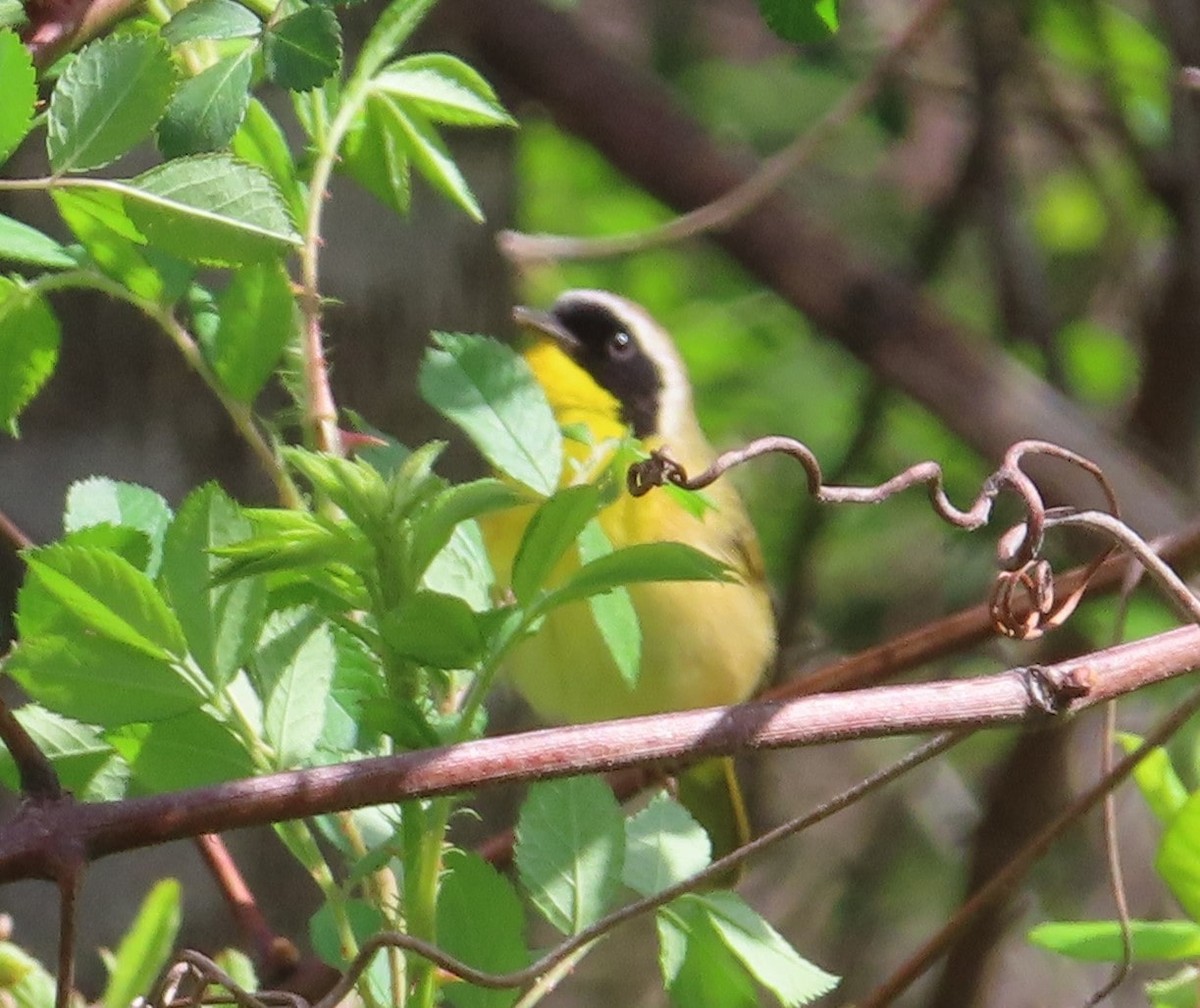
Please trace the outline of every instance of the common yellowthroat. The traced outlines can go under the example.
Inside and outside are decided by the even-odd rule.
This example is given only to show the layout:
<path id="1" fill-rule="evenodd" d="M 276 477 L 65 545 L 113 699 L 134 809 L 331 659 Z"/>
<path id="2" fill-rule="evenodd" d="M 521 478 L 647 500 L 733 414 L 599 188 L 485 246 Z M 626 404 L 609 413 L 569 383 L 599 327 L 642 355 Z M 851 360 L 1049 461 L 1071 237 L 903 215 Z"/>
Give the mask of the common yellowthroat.
<path id="1" fill-rule="evenodd" d="M 664 582 L 630 585 L 629 591 L 642 633 L 641 672 L 635 687 L 624 681 L 584 601 L 552 610 L 537 633 L 515 648 L 507 667 L 512 682 L 542 718 L 575 723 L 739 702 L 750 696 L 776 651 L 775 628 L 757 539 L 736 491 L 727 480 L 719 480 L 705 492 L 712 505 L 699 518 L 664 491 L 633 498 L 625 488 L 599 515 L 599 524 L 614 548 L 656 541 L 680 541 L 723 561 L 737 576 L 736 583 Z M 513 315 L 531 339 L 523 353 L 562 427 L 587 427 L 589 444 L 565 440 L 564 486 L 603 466 L 605 450 L 632 431 L 647 450 L 662 448 L 689 473 L 700 473 L 716 456 L 697 423 L 689 377 L 671 338 L 642 307 L 618 295 L 596 290 L 572 290 L 561 295 L 547 313 L 519 307 Z M 708 829 L 719 854 L 731 848 L 746 834 L 745 813 L 728 760 L 700 764 L 680 778 L 680 797 Z M 484 528 L 497 578 L 507 585 L 516 549 L 529 512 L 495 516 Z"/>

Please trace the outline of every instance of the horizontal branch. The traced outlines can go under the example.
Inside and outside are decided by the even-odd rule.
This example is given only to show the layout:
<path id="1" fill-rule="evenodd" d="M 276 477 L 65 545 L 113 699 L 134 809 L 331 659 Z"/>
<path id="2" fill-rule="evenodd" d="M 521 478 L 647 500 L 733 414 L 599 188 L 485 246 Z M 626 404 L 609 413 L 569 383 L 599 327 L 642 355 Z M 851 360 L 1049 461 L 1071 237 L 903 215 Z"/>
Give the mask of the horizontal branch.
<path id="1" fill-rule="evenodd" d="M 988 677 L 884 687 L 780 701 L 769 701 L 536 731 L 327 767 L 281 773 L 163 795 L 83 805 L 70 798 L 26 803 L 0 833 L 0 883 L 31 877 L 58 879 L 65 866 L 111 854 L 192 836 L 412 798 L 449 794 L 509 782 L 612 770 L 639 764 L 685 760 L 746 750 L 789 747 L 962 728 L 996 727 L 1047 718 L 1047 711 L 1076 711 L 1200 666 L 1200 627 L 1189 626 L 1043 668 L 1014 669 Z"/>

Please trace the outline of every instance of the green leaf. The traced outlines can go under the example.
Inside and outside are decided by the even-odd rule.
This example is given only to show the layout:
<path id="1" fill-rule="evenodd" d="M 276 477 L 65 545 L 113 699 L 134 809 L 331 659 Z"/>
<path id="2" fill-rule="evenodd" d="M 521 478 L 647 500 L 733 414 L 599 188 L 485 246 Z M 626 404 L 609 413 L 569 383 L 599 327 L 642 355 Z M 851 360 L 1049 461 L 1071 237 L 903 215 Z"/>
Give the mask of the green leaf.
<path id="1" fill-rule="evenodd" d="M 639 619 L 628 590 L 622 586 L 605 593 L 594 594 L 587 600 L 598 630 L 623 680 L 632 688 L 636 686 L 640 676 L 642 637 Z M 593 519 L 581 531 L 578 538 L 580 561 L 585 564 L 613 553 L 612 546 L 597 520 Z"/>
<path id="2" fill-rule="evenodd" d="M 399 138 L 403 137 L 411 163 L 431 185 L 478 222 L 484 221 L 484 214 L 450 152 L 431 124 L 414 110 L 405 110 L 394 100 L 389 99 L 383 104 Z"/>
<path id="3" fill-rule="evenodd" d="M 6 661 L 5 669 L 32 699 L 53 711 L 90 723 L 110 727 L 131 723 L 154 721 L 172 717 L 200 705 L 204 699 L 186 674 L 176 665 L 149 657 L 143 651 L 99 637 L 83 638 L 49 635 L 23 640 Z"/>
<path id="4" fill-rule="evenodd" d="M 1200 1002 L 1200 969 L 1194 966 L 1185 966 L 1170 977 L 1146 983 L 1145 992 L 1151 1008 L 1195 1008 Z"/>
<path id="5" fill-rule="evenodd" d="M 0 30 L 0 94 L 4 94 L 4 100 L 0 104 L 0 163 L 6 161 L 28 133 L 32 123 L 37 96 L 36 77 L 31 56 L 16 34 L 7 27 Z"/>
<path id="6" fill-rule="evenodd" d="M 166 535 L 163 569 L 164 585 L 183 629 L 192 657 L 211 683 L 218 687 L 228 683 L 254 647 L 266 606 L 266 586 L 260 578 L 245 578 L 227 584 L 213 585 L 213 574 L 221 562 L 211 551 L 217 547 L 245 539 L 251 534 L 251 525 L 231 499 L 219 487 L 210 483 L 189 495 Z"/>
<path id="7" fill-rule="evenodd" d="M 462 598 L 475 612 L 482 613 L 491 609 L 492 605 L 489 588 L 495 580 L 490 561 L 480 528 L 476 522 L 468 521 L 457 526 L 446 545 L 434 558 L 425 571 L 421 585 L 428 590 Z"/>
<path id="8" fill-rule="evenodd" d="M 101 1000 L 105 1008 L 125 1008 L 148 992 L 173 951 L 181 920 L 181 887 L 176 879 L 165 879 L 157 882 L 143 902 L 133 923 L 122 939 L 113 958 L 108 984 Z"/>
<path id="9" fill-rule="evenodd" d="M 1163 834 L 1155 860 L 1156 869 L 1180 904 L 1193 920 L 1200 920 L 1200 792 L 1194 792 L 1171 820 Z"/>
<path id="10" fill-rule="evenodd" d="M 55 713 L 36 704 L 26 704 L 14 712 L 15 717 L 39 748 L 51 761 L 63 787 L 78 794 L 86 788 L 94 776 L 113 755 L 113 748 L 95 727 Z M 16 792 L 18 785 L 18 773 L 14 761 L 6 748 L 0 747 L 0 783 Z"/>
<path id="11" fill-rule="evenodd" d="M 522 938 L 524 919 L 522 906 L 511 884 L 488 863 L 475 854 L 453 849 L 445 856 L 445 873 L 438 889 L 437 945 L 448 953 L 476 968 L 495 973 L 511 972 L 527 965 L 531 957 Z M 444 988 L 445 997 L 456 1008 L 506 1008 L 517 1000 L 518 990 L 488 989 L 464 983 L 451 983 Z"/>
<path id="12" fill-rule="evenodd" d="M 403 107 L 413 109 L 431 121 L 453 125 L 474 126 L 516 125 L 514 121 L 500 105 L 492 88 L 479 73 L 455 57 L 440 53 L 430 53 L 410 57 L 389 65 L 372 79 L 371 87 L 400 101 Z"/>
<path id="13" fill-rule="evenodd" d="M 221 40 L 256 37 L 260 32 L 262 27 L 259 17 L 246 7 L 234 0 L 195 0 L 176 13 L 162 29 L 162 35 L 172 46 L 198 39 L 210 39 Z"/>
<path id="14" fill-rule="evenodd" d="M 280 262 L 270 261 L 249 266 L 234 273 L 228 286 L 216 299 L 220 322 L 213 338 L 205 342 L 206 356 L 226 390 L 239 402 L 251 404 L 272 374 L 288 342 L 297 332 L 295 306 L 289 276 Z"/>
<path id="15" fill-rule="evenodd" d="M 264 629 L 254 663 L 265 700 L 264 729 L 268 742 L 275 748 L 275 764 L 280 770 L 299 766 L 311 755 L 321 734 L 335 666 L 335 648 L 329 627 L 311 609 L 299 608 L 273 613 Z"/>
<path id="16" fill-rule="evenodd" d="M 313 950 L 322 961 L 338 969 L 344 969 L 348 962 L 342 951 L 341 924 L 327 901 L 309 919 L 309 934 Z M 341 911 L 358 945 L 387 928 L 387 921 L 375 906 L 363 900 L 350 899 L 341 904 Z M 387 955 L 376 955 L 364 974 L 377 1004 L 390 1004 L 390 974 Z"/>
<path id="17" fill-rule="evenodd" d="M 473 667 L 484 651 L 484 642 L 476 615 L 467 603 L 457 597 L 428 591 L 417 591 L 396 610 L 385 615 L 381 623 L 381 633 L 393 652 L 418 664 L 438 669 L 461 669 Z"/>
<path id="18" fill-rule="evenodd" d="M 511 587 L 518 600 L 524 604 L 529 604 L 549 580 L 554 570 L 585 527 L 595 516 L 601 504 L 601 493 L 596 486 L 586 484 L 561 489 L 539 506 L 527 525 L 513 563 Z"/>
<path id="19" fill-rule="evenodd" d="M 294 91 L 306 91 L 319 86 L 337 71 L 342 54 L 340 26 L 332 10 L 319 4 L 311 4 L 267 27 L 263 41 L 263 52 L 267 77 L 275 83 Z"/>
<path id="20" fill-rule="evenodd" d="M 660 964 L 665 984 L 673 1003 L 683 1008 L 757 1008 L 759 1001 L 749 976 L 717 933 L 709 915 L 697 900 L 685 895 L 660 909 L 655 916 L 660 946 Z"/>
<path id="21" fill-rule="evenodd" d="M 419 372 L 419 387 L 426 401 L 465 432 L 487 460 L 501 472 L 545 497 L 557 488 L 562 468 L 562 438 L 545 395 L 525 361 L 509 348 L 486 337 L 444 333 L 434 333 L 436 347 L 427 351 Z"/>
<path id="22" fill-rule="evenodd" d="M 433 5 L 434 0 L 392 0 L 376 21 L 362 47 L 352 78 L 353 82 L 364 82 L 378 71 L 407 40 Z"/>
<path id="23" fill-rule="evenodd" d="M 38 392 L 53 372 L 57 362 L 60 342 L 59 325 L 53 313 L 40 295 L 22 282 L 0 277 L 0 360 L 4 360 L 4 367 L 0 369 L 0 428 L 15 436 L 17 432 L 16 419 Z"/>
<path id="24" fill-rule="evenodd" d="M 175 86 L 175 73 L 166 43 L 156 34 L 126 33 L 108 36 L 90 44 L 78 52 L 58 81 L 50 101 L 47 145 L 51 166 L 56 174 L 100 168 L 125 153 L 148 136 L 166 108 Z"/>
<path id="25" fill-rule="evenodd" d="M 837 32 L 839 24 L 838 11 L 838 0 L 758 0 L 760 13 L 771 31 L 784 40 L 795 43 L 809 43 L 825 41 Z"/>
<path id="26" fill-rule="evenodd" d="M 837 978 L 804 959 L 759 915 L 733 892 L 715 891 L 695 898 L 702 902 L 715 929 L 724 943 L 756 981 L 771 991 L 785 1008 L 804 1005 L 832 991 L 839 982 Z"/>
<path id="27" fill-rule="evenodd" d="M 168 158 L 219 150 L 229 145 L 244 116 L 247 107 L 253 66 L 254 46 L 246 46 L 241 52 L 218 61 L 182 83 L 174 95 L 157 128 L 158 149 Z"/>
<path id="28" fill-rule="evenodd" d="M 221 266 L 240 266 L 278 257 L 301 243 L 278 191 L 263 170 L 240 162 L 228 154 L 211 154 L 173 160 L 142 174 L 123 187 L 127 211 L 138 229 L 155 245 L 190 262 Z"/>
<path id="29" fill-rule="evenodd" d="M 178 621 L 147 576 L 121 557 L 100 551 L 68 546 L 54 545 L 28 552 L 26 559 L 29 569 L 47 593 L 90 630 L 109 640 L 135 649 L 154 659 L 168 661 L 186 654 L 187 644 Z"/>
<path id="30" fill-rule="evenodd" d="M 711 842 L 703 827 L 676 801 L 664 792 L 658 792 L 647 806 L 626 821 L 626 852 L 623 873 L 623 882 L 642 896 L 654 895 L 704 869 L 711 861 Z"/>
<path id="31" fill-rule="evenodd" d="M 121 526 L 143 532 L 151 549 L 144 569 L 150 579 L 157 576 L 162 557 L 163 541 L 172 518 L 168 504 L 159 494 L 149 488 L 104 477 L 90 477 L 70 485 L 67 493 L 63 527 L 68 533 L 101 525 Z"/>
<path id="32" fill-rule="evenodd" d="M 231 150 L 237 158 L 262 169 L 273 181 L 285 200 L 293 220 L 301 220 L 305 216 L 302 189 L 298 181 L 295 163 L 283 132 L 274 118 L 259 100 L 251 98 L 242 122 L 232 141 Z"/>
<path id="33" fill-rule="evenodd" d="M 1139 763 L 1134 771 L 1134 781 L 1150 809 L 1163 825 L 1169 825 L 1188 800 L 1188 791 L 1172 765 L 1169 754 L 1163 747 L 1155 747 Z M 1143 741 L 1139 736 L 1123 732 L 1117 734 L 1117 740 L 1127 755 L 1138 749 Z"/>
<path id="34" fill-rule="evenodd" d="M 483 515 L 514 506 L 525 501 L 524 495 L 509 484 L 493 479 L 480 479 L 469 483 L 452 486 L 439 493 L 420 514 L 414 523 L 412 534 L 411 565 L 414 573 L 423 574 L 434 559 L 450 541 L 456 528 L 463 522 Z"/>
<path id="35" fill-rule="evenodd" d="M 141 735 L 135 748 L 127 754 L 133 779 L 141 790 L 151 793 L 162 793 L 194 787 L 200 787 L 251 776 L 254 772 L 253 759 L 229 727 L 206 710 L 196 709 L 171 718 L 155 722 Z M 122 750 L 121 740 L 115 739 L 114 744 Z"/>
<path id="36" fill-rule="evenodd" d="M 627 584 L 664 581 L 728 581 L 732 579 L 731 571 L 721 562 L 688 545 L 674 542 L 639 543 L 617 550 L 588 563 L 575 572 L 558 588 L 545 597 L 538 606 L 545 610 Z"/>
<path id="37" fill-rule="evenodd" d="M 191 280 L 191 267 L 156 250 L 145 247 L 145 238 L 126 213 L 124 201 L 118 191 L 77 189 L 55 191 L 52 196 L 64 220 L 100 270 L 130 289 L 135 294 L 157 304 L 171 304 L 183 294 Z"/>
<path id="38" fill-rule="evenodd" d="M 368 94 L 358 117 L 343 143 L 343 156 L 338 167 L 388 207 L 403 216 L 408 212 L 411 200 L 407 138 L 396 126 L 388 101 L 376 95 Z"/>
<path id="39" fill-rule="evenodd" d="M 78 261 L 62 245 L 47 235 L 21 222 L 0 214 L 0 260 L 10 260 L 55 269 L 69 269 L 78 266 Z"/>
<path id="40" fill-rule="evenodd" d="M 612 904 L 620 883 L 624 851 L 624 823 L 620 808 L 607 785 L 597 777 L 580 777 L 533 784 L 521 808 L 516 830 L 515 858 L 519 876 L 535 907 L 555 927 L 566 934 L 575 934 L 601 918 Z"/>
<path id="41" fill-rule="evenodd" d="M 55 1003 L 56 982 L 41 964 L 18 945 L 5 941 L 0 943 L 0 989 L 8 995 L 14 1008 L 44 1008 Z"/>
<path id="42" fill-rule="evenodd" d="M 1026 937 L 1033 944 L 1079 961 L 1119 963 L 1123 956 L 1122 929 L 1118 921 L 1080 921 L 1076 922 L 1046 922 L 1031 929 Z M 1134 962 L 1193 959 L 1200 955 L 1200 925 L 1192 921 L 1129 921 Z"/>

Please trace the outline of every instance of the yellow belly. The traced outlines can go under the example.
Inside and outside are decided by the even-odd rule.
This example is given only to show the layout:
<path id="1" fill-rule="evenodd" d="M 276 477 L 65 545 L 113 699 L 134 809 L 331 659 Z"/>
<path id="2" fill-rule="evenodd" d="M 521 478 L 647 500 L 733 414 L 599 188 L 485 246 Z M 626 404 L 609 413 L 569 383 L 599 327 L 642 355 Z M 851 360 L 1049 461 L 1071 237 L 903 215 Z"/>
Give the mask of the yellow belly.
<path id="1" fill-rule="evenodd" d="M 736 495 L 729 487 L 714 487 L 715 507 L 700 520 L 684 511 L 665 493 L 658 490 L 638 499 L 623 495 L 600 515 L 601 525 L 614 547 L 662 540 L 686 542 L 728 563 L 746 580 L 739 583 L 648 583 L 628 587 L 643 635 L 640 679 L 632 689 L 623 679 L 598 631 L 587 602 L 572 603 L 550 612 L 537 634 L 515 647 L 506 665 L 507 676 L 542 717 L 553 721 L 581 722 L 740 702 L 751 694 L 775 652 L 772 609 L 757 561 L 757 547 Z M 499 578 L 506 578 L 521 529 L 529 516 L 510 515 L 484 526 Z M 556 574 L 562 578 L 575 563 L 569 562 Z"/>

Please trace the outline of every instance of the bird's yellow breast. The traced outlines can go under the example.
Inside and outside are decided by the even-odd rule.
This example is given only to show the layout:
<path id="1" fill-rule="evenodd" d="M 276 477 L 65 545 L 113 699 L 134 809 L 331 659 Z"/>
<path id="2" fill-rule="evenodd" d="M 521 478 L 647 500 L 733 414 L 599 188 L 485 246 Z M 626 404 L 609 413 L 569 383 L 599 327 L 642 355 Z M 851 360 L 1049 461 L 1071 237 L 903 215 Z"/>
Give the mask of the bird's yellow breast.
<path id="1" fill-rule="evenodd" d="M 742 580 L 736 583 L 665 582 L 631 585 L 629 590 L 642 632 L 641 675 L 632 689 L 621 676 L 596 625 L 587 602 L 574 602 L 550 612 L 538 632 L 515 648 L 506 667 L 511 680 L 539 714 L 550 720 L 580 722 L 739 702 L 751 694 L 775 651 L 774 624 L 756 539 L 737 494 L 727 482 L 720 481 L 705 492 L 714 506 L 697 518 L 662 490 L 635 499 L 624 488 L 598 519 L 613 548 L 658 541 L 684 542 L 728 564 Z M 539 339 L 525 354 L 561 425 L 587 425 L 593 446 L 567 440 L 563 484 L 575 482 L 585 461 L 596 463 L 596 445 L 625 434 L 617 401 L 554 345 Z M 516 549 L 533 507 L 497 515 L 483 524 L 499 587 L 507 586 Z M 699 472 L 711 462 L 712 452 L 695 423 L 672 437 L 646 439 L 646 448 L 662 447 L 690 472 Z M 562 579 L 579 560 L 570 554 L 553 576 Z"/>

